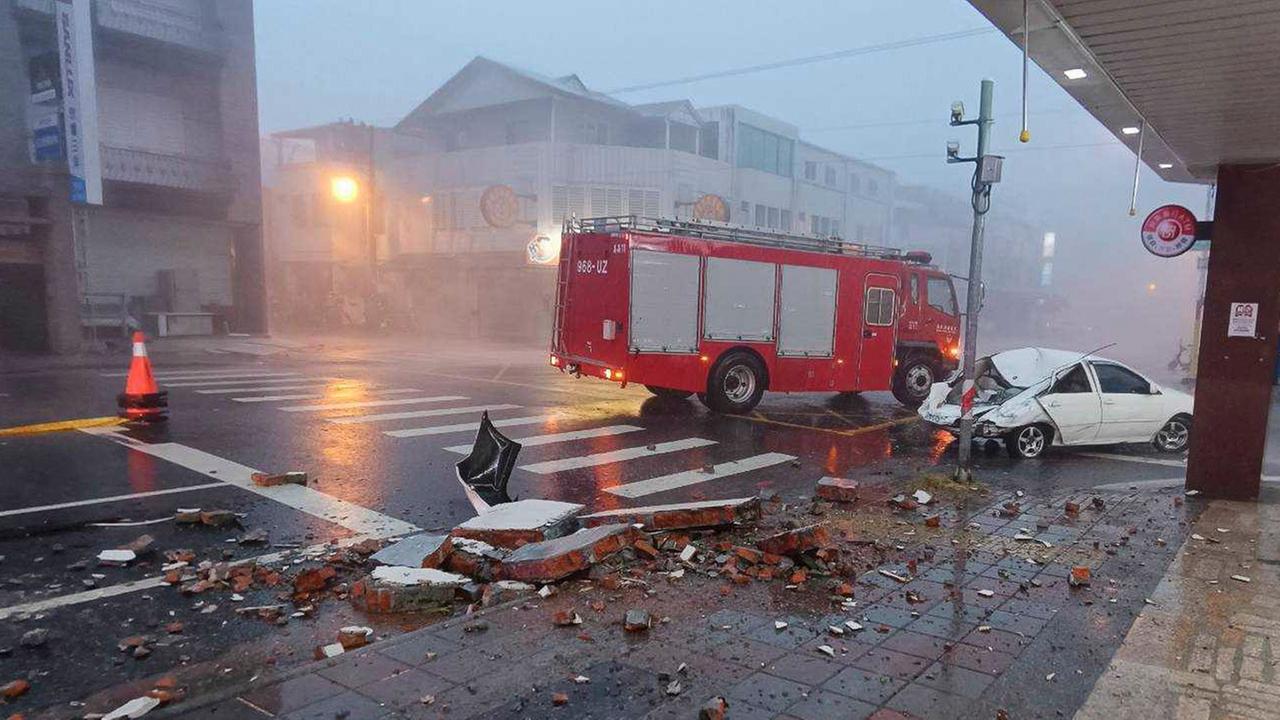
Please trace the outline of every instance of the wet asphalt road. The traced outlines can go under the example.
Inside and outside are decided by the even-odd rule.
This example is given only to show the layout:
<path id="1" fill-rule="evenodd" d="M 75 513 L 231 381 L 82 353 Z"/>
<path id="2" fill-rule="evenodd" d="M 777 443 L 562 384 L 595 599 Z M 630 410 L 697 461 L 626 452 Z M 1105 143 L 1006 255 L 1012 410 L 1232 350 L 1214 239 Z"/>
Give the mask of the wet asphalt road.
<path id="1" fill-rule="evenodd" d="M 452 473 L 460 454 L 448 448 L 469 445 L 480 408 L 490 408 L 495 421 L 521 419 L 502 431 L 517 439 L 553 435 L 523 449 L 511 485 L 512 495 L 572 501 L 599 508 L 745 496 L 770 489 L 792 498 L 810 493 L 816 479 L 828 473 L 874 480 L 948 471 L 955 449 L 948 436 L 917 422 L 887 394 L 768 396 L 752 417 L 714 416 L 695 401 L 659 401 L 643 389 L 569 378 L 542 364 L 541 352 L 505 354 L 491 362 L 452 362 L 422 351 L 385 357 L 318 351 L 265 360 L 224 354 L 193 365 L 156 354 L 156 370 L 169 390 L 172 420 L 164 427 L 116 433 L 67 432 L 0 439 L 0 466 L 5 476 L 0 518 L 0 681 L 39 668 L 42 703 L 66 702 L 133 678 L 154 675 L 183 662 L 222 661 L 261 640 L 263 628 L 193 611 L 193 599 L 156 588 L 101 596 L 156 572 L 93 566 L 95 554 L 149 532 L 159 548 L 192 548 L 202 557 L 247 557 L 274 549 L 234 545 L 238 531 L 176 527 L 169 519 L 178 507 L 223 508 L 244 514 L 244 527 L 268 529 L 272 545 L 310 545 L 362 533 L 389 534 L 406 524 L 425 529 L 445 529 L 473 515 Z M 1097 448 L 1107 458 L 1062 451 L 1039 461 L 1013 461 L 1001 450 L 978 454 L 978 477 L 994 487 L 1056 490 L 1179 477 L 1179 459 L 1156 455 L 1147 448 Z M 125 363 L 114 369 L 71 369 L 0 376 L 0 427 L 112 414 Z M 306 470 L 314 491 L 303 504 L 257 495 L 225 479 L 240 466 L 267 471 Z M 176 617 L 191 624 L 183 639 L 143 662 L 121 661 L 117 640 L 156 627 Z M 53 629 L 56 640 L 37 652 L 18 647 L 20 634 L 36 626 Z M 328 637 L 333 624 L 292 629 L 296 649 Z M 372 511 L 367 518 L 334 500 Z M 718 465 L 717 473 L 697 472 L 707 465 Z M 136 442 L 165 452 L 143 452 Z"/>

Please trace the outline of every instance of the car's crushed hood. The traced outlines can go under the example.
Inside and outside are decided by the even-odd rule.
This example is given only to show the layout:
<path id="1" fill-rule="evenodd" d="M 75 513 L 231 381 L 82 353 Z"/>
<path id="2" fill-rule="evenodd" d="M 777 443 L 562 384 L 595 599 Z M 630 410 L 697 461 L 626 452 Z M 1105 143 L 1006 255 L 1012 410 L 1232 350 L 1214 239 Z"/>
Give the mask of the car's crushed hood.
<path id="1" fill-rule="evenodd" d="M 1057 370 L 1080 360 L 1088 354 L 1083 352 L 1034 347 L 1027 347 L 1002 352 L 989 356 L 990 363 L 1010 385 L 1018 387 L 1027 387 L 1049 377 Z"/>

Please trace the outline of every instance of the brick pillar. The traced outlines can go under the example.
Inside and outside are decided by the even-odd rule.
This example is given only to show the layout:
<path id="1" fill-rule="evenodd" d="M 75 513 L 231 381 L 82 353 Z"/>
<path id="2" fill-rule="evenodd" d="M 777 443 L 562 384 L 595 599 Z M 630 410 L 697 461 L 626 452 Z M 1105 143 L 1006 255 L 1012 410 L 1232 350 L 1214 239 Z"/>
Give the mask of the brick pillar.
<path id="1" fill-rule="evenodd" d="M 1219 168 L 1214 228 L 1209 262 L 1196 385 L 1192 438 L 1186 486 L 1212 498 L 1255 499 L 1259 491 L 1280 325 L 1280 170 L 1275 166 L 1226 165 Z M 1231 302 L 1259 303 L 1256 338 L 1227 337 Z"/>

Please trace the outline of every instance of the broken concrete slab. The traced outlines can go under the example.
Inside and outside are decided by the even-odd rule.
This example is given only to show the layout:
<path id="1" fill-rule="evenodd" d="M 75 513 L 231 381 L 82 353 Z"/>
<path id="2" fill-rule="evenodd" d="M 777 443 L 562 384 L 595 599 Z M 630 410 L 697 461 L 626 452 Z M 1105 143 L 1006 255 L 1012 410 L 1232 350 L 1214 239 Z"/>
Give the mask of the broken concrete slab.
<path id="1" fill-rule="evenodd" d="M 756 545 L 760 550 L 777 555 L 794 555 L 823 547 L 830 544 L 830 538 L 825 525 L 812 525 L 782 532 L 758 541 Z"/>
<path id="2" fill-rule="evenodd" d="M 860 483 L 854 479 L 841 477 L 825 476 L 818 481 L 816 493 L 819 498 L 833 502 L 851 503 L 857 500 Z"/>
<path id="3" fill-rule="evenodd" d="M 104 716 L 101 720 L 135 720 L 144 716 L 161 704 L 159 699 L 145 696 L 130 700 Z"/>
<path id="4" fill-rule="evenodd" d="M 641 609 L 632 609 L 626 611 L 624 618 L 624 630 L 631 633 L 642 632 L 649 630 L 652 624 L 652 617 L 648 611 Z"/>
<path id="5" fill-rule="evenodd" d="M 370 558 L 375 564 L 384 565 L 429 568 L 440 568 L 452 550 L 452 543 L 449 535 L 435 535 L 424 533 L 406 537 L 374 553 Z"/>
<path id="6" fill-rule="evenodd" d="M 450 604 L 457 589 L 468 583 L 469 579 L 461 575 L 431 568 L 416 568 L 397 566 L 381 566 L 374 569 L 372 574 L 356 582 L 351 589 L 350 600 L 354 606 L 367 612 L 376 613 L 408 612 L 434 608 Z"/>
<path id="7" fill-rule="evenodd" d="M 498 548 L 481 541 L 455 537 L 451 539 L 452 550 L 445 559 L 444 569 L 470 577 L 478 581 L 487 582 L 494 580 L 497 576 L 501 562 L 510 554 L 509 550 Z"/>
<path id="8" fill-rule="evenodd" d="M 577 526 L 576 516 L 582 511 L 583 505 L 539 499 L 527 499 L 514 502 L 499 504 L 454 528 L 451 534 L 455 537 L 468 538 L 485 542 L 498 547 L 515 548 L 527 543 L 538 542 L 564 536 L 574 531 Z"/>
<path id="9" fill-rule="evenodd" d="M 553 582 L 585 569 L 635 542 L 637 531 L 630 525 L 605 525 L 592 528 L 584 528 L 570 535 L 541 542 L 527 544 L 513 551 L 501 564 L 500 574 L 504 578 L 529 582 Z"/>
<path id="10" fill-rule="evenodd" d="M 97 557 L 98 565 L 121 566 L 127 565 L 135 560 L 137 556 L 133 550 L 123 549 L 116 549 L 114 550 L 105 550 L 100 552 Z"/>
<path id="11" fill-rule="evenodd" d="M 760 515 L 760 500 L 756 497 L 750 497 L 619 509 L 582 515 L 578 519 L 583 526 L 590 527 L 609 524 L 641 524 L 648 530 L 668 530 L 729 525 L 758 519 Z"/>

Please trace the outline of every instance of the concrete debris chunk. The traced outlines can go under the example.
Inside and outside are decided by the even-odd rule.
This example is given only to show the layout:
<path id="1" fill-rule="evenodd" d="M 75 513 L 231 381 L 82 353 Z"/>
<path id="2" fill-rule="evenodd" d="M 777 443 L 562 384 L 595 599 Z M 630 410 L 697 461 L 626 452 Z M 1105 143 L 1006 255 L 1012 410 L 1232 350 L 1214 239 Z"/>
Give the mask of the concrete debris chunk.
<path id="1" fill-rule="evenodd" d="M 1251 578 L 1247 576 L 1237 574 L 1231 576 L 1231 579 L 1244 583 L 1251 583 Z"/>
<path id="2" fill-rule="evenodd" d="M 835 653 L 834 649 L 830 646 L 825 644 L 818 646 L 817 650 L 822 653 L 830 657 L 835 657 Z"/>
<path id="3" fill-rule="evenodd" d="M 709 699 L 699 710 L 698 720 L 725 720 L 729 703 L 723 696 L 716 696 Z"/>
<path id="4" fill-rule="evenodd" d="M 639 609 L 631 609 L 626 611 L 624 618 L 624 631 L 633 633 L 642 632 L 650 629 L 652 622 L 652 618 L 647 610 Z"/>
<path id="5" fill-rule="evenodd" d="M 382 565 L 429 568 L 441 568 L 454 547 L 450 535 L 438 535 L 423 533 L 406 537 L 372 554 L 370 560 L 377 564 Z"/>
<path id="6" fill-rule="evenodd" d="M 21 646 L 27 648 L 37 648 L 46 644 L 49 636 L 49 631 L 44 628 L 35 628 L 24 633 L 19 640 Z"/>
<path id="7" fill-rule="evenodd" d="M 135 720 L 144 716 L 161 705 L 161 701 L 157 698 L 144 696 L 130 700 L 104 716 L 100 720 Z"/>
<path id="8" fill-rule="evenodd" d="M 775 631 L 781 631 L 787 628 L 789 624 L 788 622 L 781 620 L 776 620 L 774 623 Z"/>
<path id="9" fill-rule="evenodd" d="M 575 684 L 587 684 L 590 682 L 590 678 L 584 675 L 578 675 L 572 679 Z"/>
<path id="10" fill-rule="evenodd" d="M 174 521 L 179 524 L 199 524 L 202 522 L 201 517 L 201 508 L 178 508 L 175 512 Z"/>
<path id="11" fill-rule="evenodd" d="M 137 556 L 133 550 L 121 549 L 116 549 L 112 550 L 103 550 L 97 555 L 98 564 L 108 566 L 125 566 L 134 561 Z"/>
<path id="12" fill-rule="evenodd" d="M 497 548 L 485 542 L 465 538 L 453 537 L 451 541 L 452 550 L 445 559 L 444 569 L 485 582 L 494 580 L 498 575 L 501 562 L 510 554 L 509 550 Z"/>
<path id="13" fill-rule="evenodd" d="M 605 525 L 582 529 L 569 535 L 544 541 L 526 544 L 511 552 L 501 563 L 500 575 L 507 579 L 544 583 L 558 581 L 572 574 L 583 570 L 633 544 L 637 531 L 631 525 Z"/>
<path id="14" fill-rule="evenodd" d="M 856 502 L 860 485 L 858 481 L 850 478 L 825 476 L 818 481 L 816 492 L 817 497 L 831 502 L 846 503 Z"/>
<path id="15" fill-rule="evenodd" d="M 538 499 L 526 499 L 508 503 L 499 504 L 455 527 L 451 534 L 455 537 L 469 538 L 503 548 L 515 548 L 528 543 L 540 542 L 569 534 L 577 527 L 576 517 L 584 507 L 578 504 Z"/>
<path id="16" fill-rule="evenodd" d="M 379 566 L 368 576 L 359 580 L 352 586 L 349 599 L 353 606 L 370 613 L 386 613 L 428 610 L 451 604 L 456 591 L 470 581 L 464 576 L 432 568 L 417 568 L 398 566 Z"/>
<path id="17" fill-rule="evenodd" d="M 878 573 L 883 576 L 904 584 L 910 582 L 911 578 L 907 577 L 886 569 L 878 569 Z"/>
<path id="18" fill-rule="evenodd" d="M 200 522 L 204 525 L 212 527 L 223 527 L 238 523 L 238 517 L 233 511 L 216 509 L 200 512 Z"/>
<path id="19" fill-rule="evenodd" d="M 558 627 L 569 627 L 579 625 L 583 623 L 582 617 L 574 609 L 563 609 L 555 612 L 552 619 L 553 624 Z"/>
<path id="20" fill-rule="evenodd" d="M 757 520 L 760 515 L 760 499 L 755 497 L 636 507 L 605 511 L 583 515 L 578 518 L 582 525 L 588 527 L 607 524 L 641 524 L 648 531 L 714 527 L 745 523 Z"/>
<path id="21" fill-rule="evenodd" d="M 350 650 L 365 646 L 370 642 L 374 632 L 371 628 L 362 626 L 346 626 L 339 630 L 336 638 L 345 650 Z"/>
<path id="22" fill-rule="evenodd" d="M 678 696 L 683 692 L 683 687 L 679 680 L 672 680 L 666 687 L 665 691 L 668 696 Z"/>
<path id="23" fill-rule="evenodd" d="M 931 503 L 933 499 L 933 495 L 922 489 L 917 489 L 912 496 L 915 501 L 921 505 L 927 505 Z"/>
<path id="24" fill-rule="evenodd" d="M 855 632 L 860 631 L 864 629 L 864 625 L 855 621 L 851 620 L 846 620 L 845 624 L 850 630 Z"/>
<path id="25" fill-rule="evenodd" d="M 696 547 L 691 542 L 681 550 L 679 557 L 681 561 L 687 563 L 693 560 L 698 551 Z"/>
<path id="26" fill-rule="evenodd" d="M 829 533 L 824 525 L 811 525 L 792 530 L 788 530 L 763 539 L 756 543 L 757 548 L 767 553 L 778 555 L 790 556 L 821 548 L 830 544 Z"/>
<path id="27" fill-rule="evenodd" d="M 318 659 L 323 659 L 335 657 L 344 653 L 345 649 L 341 643 L 336 642 L 330 644 L 324 645 L 317 648 L 316 654 Z"/>
<path id="28" fill-rule="evenodd" d="M 989 589 L 980 589 L 976 591 L 979 596 L 988 598 L 994 596 L 994 591 Z"/>
<path id="29" fill-rule="evenodd" d="M 260 528 L 256 528 L 245 533 L 238 538 L 238 543 L 244 545 L 257 545 L 266 544 L 269 540 L 269 533 L 264 529 Z"/>
<path id="30" fill-rule="evenodd" d="M 290 471 L 290 472 L 271 474 L 267 473 L 257 472 L 251 474 L 251 479 L 254 484 L 261 487 L 272 487 L 289 484 L 302 485 L 306 485 L 308 481 L 308 477 L 306 472 L 298 471 Z"/>

